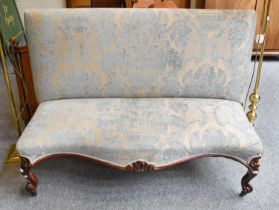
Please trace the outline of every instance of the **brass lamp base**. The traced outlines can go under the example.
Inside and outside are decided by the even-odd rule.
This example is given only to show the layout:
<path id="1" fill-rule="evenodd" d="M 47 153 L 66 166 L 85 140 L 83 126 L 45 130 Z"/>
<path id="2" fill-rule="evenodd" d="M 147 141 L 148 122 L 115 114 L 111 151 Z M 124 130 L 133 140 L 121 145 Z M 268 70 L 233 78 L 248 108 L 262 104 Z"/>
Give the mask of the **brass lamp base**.
<path id="1" fill-rule="evenodd" d="M 21 160 L 17 151 L 16 150 L 16 145 L 14 144 L 12 144 L 9 149 L 9 152 L 5 162 L 6 164 L 15 163 L 20 163 L 21 161 Z"/>

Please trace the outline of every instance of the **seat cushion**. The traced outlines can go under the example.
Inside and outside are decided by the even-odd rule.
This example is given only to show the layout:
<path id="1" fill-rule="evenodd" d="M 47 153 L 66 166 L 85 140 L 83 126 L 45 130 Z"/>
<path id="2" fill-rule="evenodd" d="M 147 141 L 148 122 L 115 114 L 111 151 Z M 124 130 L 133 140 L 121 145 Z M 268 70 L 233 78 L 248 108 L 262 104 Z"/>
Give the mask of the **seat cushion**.
<path id="1" fill-rule="evenodd" d="M 180 160 L 203 154 L 223 154 L 232 156 L 248 162 L 252 158 L 262 153 L 262 144 L 252 125 L 248 121 L 241 105 L 236 102 L 218 99 L 157 98 L 140 98 L 136 99 L 114 98 L 100 99 L 70 99 L 45 102 L 40 104 L 34 116 L 24 131 L 17 144 L 17 149 L 21 156 L 26 157 L 33 163 L 42 158 L 52 154 L 71 153 L 94 158 L 117 166 L 124 167 L 140 159 L 159 167 L 167 165 Z"/>

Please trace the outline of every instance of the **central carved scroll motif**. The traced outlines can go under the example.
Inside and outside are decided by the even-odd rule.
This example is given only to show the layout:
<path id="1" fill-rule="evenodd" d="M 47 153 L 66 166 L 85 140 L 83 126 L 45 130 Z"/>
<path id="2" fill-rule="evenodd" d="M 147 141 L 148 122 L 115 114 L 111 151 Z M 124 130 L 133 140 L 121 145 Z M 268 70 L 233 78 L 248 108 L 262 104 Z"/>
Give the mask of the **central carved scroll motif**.
<path id="1" fill-rule="evenodd" d="M 152 164 L 150 164 L 144 161 L 137 161 L 127 166 L 126 167 L 127 170 L 130 171 L 141 172 L 146 171 L 150 171 L 155 170 L 155 166 Z"/>

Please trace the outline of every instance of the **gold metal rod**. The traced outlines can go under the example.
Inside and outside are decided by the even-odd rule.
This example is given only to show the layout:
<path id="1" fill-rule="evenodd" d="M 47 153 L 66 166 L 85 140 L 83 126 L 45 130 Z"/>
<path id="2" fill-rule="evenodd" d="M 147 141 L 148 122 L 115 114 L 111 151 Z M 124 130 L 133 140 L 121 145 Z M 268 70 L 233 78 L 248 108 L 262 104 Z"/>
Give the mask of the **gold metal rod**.
<path id="1" fill-rule="evenodd" d="M 3 50 L 1 40 L 0 43 L 0 52 L 2 68 L 4 76 L 7 92 L 9 100 L 10 106 L 12 112 L 12 116 L 17 133 L 18 138 L 21 134 L 21 130 L 19 120 L 17 120 L 17 113 L 15 104 L 10 82 L 9 75 L 7 68 L 6 62 Z"/>
<path id="2" fill-rule="evenodd" d="M 261 46 L 260 57 L 258 67 L 257 76 L 256 78 L 255 89 L 257 89 L 258 91 L 260 79 L 261 75 L 262 65 L 264 56 L 264 52 L 266 40 L 266 34 L 268 26 L 269 20 L 269 13 L 271 0 L 265 0 L 264 11 L 264 15 L 262 21 L 262 25 L 261 34 L 265 35 L 264 36 L 264 40 Z"/>
<path id="3" fill-rule="evenodd" d="M 18 121 L 17 115 L 16 108 L 12 91 L 11 86 L 9 75 L 7 68 L 5 56 L 4 54 L 1 39 L 0 42 L 0 49 L 1 63 L 7 92 L 9 100 L 10 106 L 12 113 L 13 120 L 16 130 L 18 138 L 21 134 L 21 130 L 19 120 Z M 12 144 L 9 150 L 8 156 L 6 160 L 6 163 L 16 163 L 20 162 L 20 159 L 18 154 L 16 150 L 15 144 Z"/>
<path id="4" fill-rule="evenodd" d="M 251 103 L 249 106 L 250 111 L 247 113 L 247 117 L 250 122 L 253 123 L 254 123 L 257 117 L 256 112 L 257 106 L 260 100 L 259 91 L 259 86 L 261 75 L 263 61 L 264 55 L 265 46 L 266 40 L 266 33 L 268 28 L 269 18 L 270 20 L 269 14 L 271 2 L 271 0 L 264 0 L 264 6 L 262 16 L 261 25 L 260 36 L 263 36 L 263 40 L 261 44 L 260 45 L 260 55 L 259 62 L 257 70 L 256 80 L 254 88 L 252 93 L 249 98 L 249 99 Z"/>

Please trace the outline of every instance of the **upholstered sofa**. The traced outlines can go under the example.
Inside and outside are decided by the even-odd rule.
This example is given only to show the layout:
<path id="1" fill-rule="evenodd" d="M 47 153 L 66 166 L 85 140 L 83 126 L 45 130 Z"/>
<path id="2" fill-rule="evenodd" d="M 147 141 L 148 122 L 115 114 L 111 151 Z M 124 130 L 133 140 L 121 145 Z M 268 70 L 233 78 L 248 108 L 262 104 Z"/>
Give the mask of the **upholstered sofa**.
<path id="1" fill-rule="evenodd" d="M 249 66 L 255 29 L 256 12 L 243 10 L 210 10 L 112 9 L 81 9 L 71 10 L 61 9 L 59 10 L 30 10 L 25 13 L 25 25 L 32 69 L 35 93 L 39 106 L 17 143 L 17 149 L 22 159 L 21 172 L 27 179 L 26 190 L 35 195 L 38 182 L 36 175 L 31 171 L 32 167 L 44 160 L 55 157 L 74 156 L 92 160 L 124 171 L 135 171 L 158 170 L 201 157 L 224 157 L 238 162 L 247 167 L 248 171 L 241 181 L 242 191 L 240 195 L 244 195 L 254 190 L 248 182 L 258 174 L 259 162 L 263 149 L 261 141 L 254 128 L 245 115 L 244 106 L 247 99 L 248 88 L 252 78 L 252 70 Z"/>

